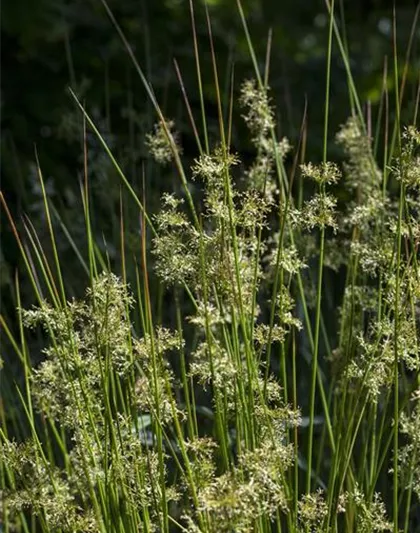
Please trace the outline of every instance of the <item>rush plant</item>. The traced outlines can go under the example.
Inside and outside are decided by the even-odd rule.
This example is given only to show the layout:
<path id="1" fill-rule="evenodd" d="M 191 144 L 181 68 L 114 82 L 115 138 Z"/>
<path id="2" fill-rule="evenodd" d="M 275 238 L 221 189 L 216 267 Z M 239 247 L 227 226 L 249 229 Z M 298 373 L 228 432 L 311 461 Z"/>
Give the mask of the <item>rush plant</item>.
<path id="1" fill-rule="evenodd" d="M 335 18 L 334 1 L 327 3 L 329 18 L 323 148 L 317 163 L 306 161 L 303 137 L 307 117 L 303 116 L 301 134 L 293 141 L 277 137 L 276 113 L 268 83 L 269 64 L 261 72 L 240 0 L 238 6 L 255 72 L 232 93 L 223 109 L 210 19 L 207 15 L 219 124 L 218 139 L 208 132 L 192 1 L 193 36 L 201 110 L 201 125 L 189 114 L 197 147 L 193 163 L 186 165 L 175 121 L 166 118 L 130 47 L 108 7 L 104 4 L 147 90 L 157 116 L 157 124 L 144 140 L 156 164 L 172 166 L 180 185 L 162 195 L 160 212 L 148 213 L 145 202 L 147 191 L 137 194 L 90 115 L 73 93 L 85 126 L 95 134 L 122 181 L 121 204 L 134 201 L 141 224 L 132 279 L 128 279 L 124 209 L 120 221 L 121 267 L 117 276 L 94 238 L 87 167 L 81 193 L 87 254 L 77 253 L 89 276 L 84 295 L 74 299 L 66 283 L 66 265 L 61 262 L 56 239 L 56 211 L 47 194 L 40 168 L 39 177 L 49 238 L 48 253 L 28 219 L 21 234 L 2 196 L 2 202 L 26 269 L 15 274 L 16 328 L 2 315 L 1 323 L 7 344 L 21 367 L 22 383 L 4 394 L 0 435 L 2 532 L 221 532 L 358 533 L 416 531 L 415 509 L 420 509 L 420 351 L 420 271 L 418 255 L 420 240 L 420 131 L 416 128 L 419 92 L 411 125 L 400 124 L 401 98 L 398 61 L 394 58 L 395 114 L 392 121 L 385 82 L 375 137 L 371 134 L 355 88 L 342 35 Z M 348 78 L 349 118 L 336 133 L 329 130 L 330 62 L 333 44 L 338 46 Z M 245 164 L 231 146 L 232 118 L 239 108 L 254 152 L 253 162 Z M 20 279 L 29 278 L 38 304 L 26 309 L 21 297 Z M 154 303 L 159 298 L 153 291 L 170 295 L 169 321 L 162 321 Z M 331 289 L 327 277 L 333 272 L 341 280 L 330 308 Z M 31 352 L 33 331 L 42 339 L 42 358 Z M 335 143 L 345 162 L 331 161 L 327 148 Z M 151 284 L 152 269 L 160 282 Z"/>

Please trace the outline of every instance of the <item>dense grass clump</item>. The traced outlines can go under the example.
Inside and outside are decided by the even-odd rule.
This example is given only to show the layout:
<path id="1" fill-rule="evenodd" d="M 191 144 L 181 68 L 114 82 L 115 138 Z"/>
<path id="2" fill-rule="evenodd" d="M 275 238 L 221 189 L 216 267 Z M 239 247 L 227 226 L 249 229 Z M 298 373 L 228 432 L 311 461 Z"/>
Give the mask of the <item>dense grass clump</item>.
<path id="1" fill-rule="evenodd" d="M 138 196 L 87 112 L 74 96 L 86 123 L 98 137 L 129 193 L 121 201 L 135 201 L 141 219 L 137 261 L 133 258 L 133 279 L 128 279 L 123 208 L 120 222 L 121 268 L 117 277 L 94 239 L 87 172 L 81 189 L 88 255 L 81 258 L 90 279 L 83 297 L 70 299 L 66 285 L 66 265 L 59 261 L 51 206 L 39 171 L 50 244 L 49 255 L 28 221 L 21 236 L 4 200 L 3 204 L 27 269 L 16 276 L 17 328 L 2 316 L 4 334 L 22 369 L 23 380 L 14 397 L 5 396 L 2 424 L 0 432 L 2 531 L 122 532 L 155 531 L 218 532 L 419 532 L 420 466 L 420 271 L 417 253 L 420 241 L 420 132 L 416 127 L 418 100 L 411 125 L 400 125 L 401 100 L 397 89 L 394 121 L 390 116 L 386 83 L 375 138 L 368 127 L 352 80 L 348 58 L 330 5 L 323 152 L 316 163 L 305 161 L 306 115 L 296 142 L 277 138 L 276 114 L 268 85 L 268 64 L 261 75 L 240 2 L 238 4 L 255 69 L 255 78 L 245 80 L 223 109 L 215 55 L 212 63 L 219 118 L 219 138 L 212 138 L 206 127 L 204 99 L 202 103 L 202 128 L 190 117 L 198 151 L 191 165 L 184 160 L 175 122 L 164 117 L 151 88 L 135 62 L 160 120 L 144 141 L 157 164 L 172 165 L 183 187 L 163 194 L 159 213 L 147 213 L 144 194 Z M 328 129 L 331 51 L 335 35 L 349 79 L 349 118 L 334 135 Z M 246 164 L 231 146 L 232 118 L 238 106 L 248 129 L 254 160 Z M 24 310 L 19 292 L 21 275 L 31 281 L 38 305 Z M 168 296 L 167 321 L 157 319 L 155 291 Z M 36 331 L 43 342 L 42 359 L 33 364 L 30 333 Z M 333 142 L 343 161 L 330 161 L 328 150 Z M 399 87 L 398 65 L 395 60 L 395 86 Z M 199 55 L 196 70 L 201 88 Z"/>

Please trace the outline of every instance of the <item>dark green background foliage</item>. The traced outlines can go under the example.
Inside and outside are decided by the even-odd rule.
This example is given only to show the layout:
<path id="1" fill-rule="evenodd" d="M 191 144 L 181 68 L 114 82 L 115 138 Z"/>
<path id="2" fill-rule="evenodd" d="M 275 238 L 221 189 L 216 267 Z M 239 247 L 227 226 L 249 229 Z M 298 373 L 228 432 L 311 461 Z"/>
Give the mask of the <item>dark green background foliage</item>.
<path id="1" fill-rule="evenodd" d="M 66 89 L 70 86 L 83 102 L 137 191 L 141 189 L 143 168 L 148 208 L 153 213 L 158 207 L 162 191 L 179 191 L 180 186 L 172 168 L 159 169 L 148 159 L 143 136 L 151 129 L 156 117 L 131 61 L 99 0 L 7 0 L 2 2 L 2 190 L 17 222 L 24 213 L 29 215 L 42 241 L 47 232 L 35 160 L 35 145 L 52 204 L 57 211 L 56 222 L 64 224 L 82 255 L 85 245 L 85 233 L 80 196 L 83 161 L 82 117 Z M 279 134 L 296 143 L 306 98 L 308 105 L 306 158 L 315 162 L 321 158 L 325 67 L 328 18 L 324 2 L 301 0 L 248 0 L 243 3 L 257 54 L 263 69 L 268 33 L 272 28 L 270 80 L 271 94 L 277 107 Z M 173 61 L 178 62 L 191 105 L 199 121 L 199 104 L 189 6 L 187 0 L 109 0 L 109 5 L 150 81 L 166 116 L 176 120 L 187 165 L 197 154 Z M 392 59 L 392 3 L 388 0 L 359 0 L 338 3 L 337 18 L 346 21 L 345 31 L 352 60 L 351 66 L 362 101 L 371 103 L 373 119 L 380 99 L 385 55 Z M 119 264 L 119 230 L 120 181 L 94 135 L 88 131 L 87 142 L 94 231 L 115 270 Z M 253 74 L 247 47 L 235 0 L 210 0 L 209 5 L 225 111 L 228 107 L 230 78 L 234 65 L 235 91 L 243 79 Z M 196 2 L 195 10 L 209 129 L 217 134 L 217 110 L 205 16 L 201 2 Z M 15 307 L 13 277 L 20 260 L 14 238 L 2 217 L 1 268 L 2 307 L 5 313 Z M 330 138 L 350 113 L 346 74 L 337 48 L 334 48 L 332 66 Z M 87 278 L 65 233 L 57 233 L 67 283 L 75 295 L 83 292 Z M 397 0 L 398 49 L 401 55 L 401 71 L 410 35 L 416 1 Z M 124 201 L 128 253 L 139 254 L 139 230 L 138 209 L 129 201 Z M 412 116 L 419 59 L 417 38 L 408 69 L 403 121 Z M 233 145 L 246 163 L 252 149 L 237 104 L 234 110 Z M 21 281 L 25 306 L 32 304 L 32 293 Z M 389 68 L 388 85 L 392 103 L 393 77 Z M 331 158 L 337 158 L 336 148 L 331 146 Z M 44 244 L 48 255 L 48 238 Z"/>

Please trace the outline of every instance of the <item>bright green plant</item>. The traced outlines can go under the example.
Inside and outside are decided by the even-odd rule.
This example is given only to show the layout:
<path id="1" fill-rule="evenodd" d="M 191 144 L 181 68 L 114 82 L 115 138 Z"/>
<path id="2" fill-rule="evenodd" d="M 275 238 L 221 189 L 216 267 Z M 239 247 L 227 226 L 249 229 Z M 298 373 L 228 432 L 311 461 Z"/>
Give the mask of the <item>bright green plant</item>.
<path id="1" fill-rule="evenodd" d="M 415 126 L 401 127 L 399 117 L 401 101 L 397 90 L 393 136 L 386 131 L 383 162 L 376 161 L 374 144 L 364 119 L 331 3 L 330 7 L 323 149 L 319 163 L 304 162 L 303 127 L 294 149 L 287 138 L 277 139 L 276 115 L 268 85 L 268 63 L 261 75 L 240 1 L 237 2 L 255 69 L 255 78 L 243 82 L 238 99 L 232 94 L 223 110 L 215 54 L 212 65 L 218 104 L 219 138 L 214 140 L 207 130 L 203 97 L 201 129 L 190 116 L 197 143 L 197 158 L 186 169 L 174 121 L 166 120 L 120 29 L 116 25 L 155 107 L 159 121 L 144 141 L 159 164 L 173 165 L 183 186 L 182 193 L 164 193 L 159 213 L 147 214 L 144 197 L 137 195 L 91 118 L 79 103 L 84 119 L 99 139 L 128 192 L 121 201 L 135 201 L 140 215 L 139 261 L 134 263 L 135 279 L 128 283 L 124 215 L 120 217 L 121 276 L 112 273 L 91 232 L 92 214 L 87 169 L 82 195 L 88 253 L 82 260 L 91 280 L 83 298 L 69 300 L 66 284 L 66 266 L 59 261 L 50 202 L 39 170 L 51 251 L 49 257 L 29 222 L 22 237 L 3 201 L 26 267 L 39 305 L 22 310 L 19 279 L 16 275 L 18 337 L 2 316 L 3 331 L 22 366 L 24 385 L 16 390 L 24 415 L 3 418 L 0 439 L 3 531 L 123 532 L 146 531 L 231 532 L 356 532 L 411 531 L 410 510 L 420 496 L 419 435 L 419 353 L 420 271 L 418 261 L 420 180 L 419 161 L 420 133 Z M 328 159 L 330 64 L 334 34 L 347 71 L 352 115 L 334 138 L 346 158 L 342 165 Z M 255 152 L 254 161 L 246 167 L 230 146 L 234 110 L 239 103 Z M 151 290 L 149 262 L 172 299 L 170 325 L 157 321 Z M 334 318 L 327 310 L 327 272 L 340 272 L 344 286 L 334 298 Z M 45 343 L 42 362 L 33 365 L 27 336 L 30 329 L 40 330 Z M 199 88 L 201 77 L 198 44 L 195 40 Z M 192 195 L 192 182 L 202 197 Z M 211 52 L 214 46 L 208 18 Z M 395 60 L 395 84 L 400 84 Z"/>

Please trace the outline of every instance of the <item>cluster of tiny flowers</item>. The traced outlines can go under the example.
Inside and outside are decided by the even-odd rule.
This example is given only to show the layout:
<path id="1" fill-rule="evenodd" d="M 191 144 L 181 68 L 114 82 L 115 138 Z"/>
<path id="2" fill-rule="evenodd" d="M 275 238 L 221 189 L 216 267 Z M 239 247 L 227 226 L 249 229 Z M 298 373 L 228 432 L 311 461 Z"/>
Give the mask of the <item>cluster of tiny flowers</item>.
<path id="1" fill-rule="evenodd" d="M 412 489 L 420 501 L 420 387 L 412 394 L 409 413 L 402 413 L 400 420 L 400 432 L 405 435 L 407 439 L 407 443 L 398 450 L 399 469 L 398 472 L 405 489 Z"/>
<path id="2" fill-rule="evenodd" d="M 336 137 L 337 142 L 342 146 L 348 159 L 344 166 L 344 172 L 346 183 L 350 189 L 356 190 L 360 200 L 363 201 L 373 196 L 378 197 L 381 183 L 381 174 L 375 162 L 372 151 L 371 145 L 371 141 L 364 131 L 360 120 L 355 117 L 351 117 L 341 128 Z"/>
<path id="3" fill-rule="evenodd" d="M 56 308 L 45 302 L 37 309 L 23 311 L 24 324 L 30 328 L 40 323 L 50 338 L 50 346 L 44 349 L 46 359 L 34 370 L 32 379 L 34 396 L 37 406 L 47 415 L 73 428 L 86 419 L 86 410 L 82 407 L 88 400 L 91 411 L 100 417 L 104 406 L 101 378 L 101 370 L 108 361 L 116 373 L 122 376 L 126 374 L 133 362 L 129 342 L 132 327 L 126 313 L 132 305 L 132 299 L 126 288 L 117 277 L 111 274 L 104 274 L 99 277 L 87 292 L 86 301 L 70 301 L 66 307 Z M 89 394 L 85 399 L 83 391 L 84 387 L 88 388 Z"/>
<path id="4" fill-rule="evenodd" d="M 330 227 L 336 231 L 338 227 L 335 215 L 335 210 L 337 201 L 333 196 L 325 193 L 318 193 L 305 203 L 302 210 L 300 223 L 302 227 L 312 230 L 313 228 L 318 227 L 323 228 Z"/>
<path id="5" fill-rule="evenodd" d="M 199 502 L 198 511 L 205 514 L 208 518 L 208 531 L 215 532 L 225 532 L 236 531 L 246 533 L 251 531 L 260 517 L 272 518 L 280 507 L 285 509 L 287 505 L 285 491 L 283 473 L 291 465 L 290 452 L 280 445 L 274 445 L 267 442 L 252 451 L 245 451 L 239 455 L 237 464 L 232 471 L 216 476 L 215 471 L 209 464 L 209 453 L 213 447 L 199 441 L 193 448 L 200 458 L 205 453 L 207 465 L 205 475 L 206 482 L 200 481 L 198 496 Z M 193 515 L 189 514 L 186 517 L 190 525 L 189 531 L 197 531 Z"/>
<path id="6" fill-rule="evenodd" d="M 155 268 L 159 276 L 168 284 L 175 284 L 190 283 L 199 270 L 199 235 L 189 222 L 186 216 L 181 210 L 182 200 L 176 199 L 173 195 L 165 194 L 162 199 L 162 208 L 155 218 L 158 232 L 158 236 L 153 241 L 154 246 L 153 251 L 156 258 Z"/>
<path id="7" fill-rule="evenodd" d="M 366 498 L 362 490 L 356 485 L 352 492 L 348 494 L 348 500 L 356 507 L 357 513 L 357 531 L 361 533 L 379 533 L 389 531 L 393 531 L 393 524 L 387 520 L 385 506 L 381 498 L 380 494 L 376 493 L 373 495 L 373 499 L 370 501 Z"/>
<path id="8" fill-rule="evenodd" d="M 388 267 L 388 263 L 393 247 L 392 236 L 387 235 L 386 226 L 395 214 L 395 209 L 386 196 L 382 194 L 382 176 L 374 160 L 371 147 L 371 141 L 364 132 L 357 119 L 351 118 L 340 130 L 337 139 L 343 147 L 348 159 L 344 166 L 345 182 L 349 189 L 350 197 L 347 202 L 347 208 L 342 220 L 342 230 L 352 235 L 350 250 L 352 254 L 356 256 L 364 272 L 371 276 L 375 276 Z"/>
<path id="9" fill-rule="evenodd" d="M 190 367 L 191 376 L 196 377 L 201 384 L 205 387 L 210 383 L 216 388 L 223 391 L 226 396 L 230 410 L 235 407 L 234 401 L 236 389 L 235 383 L 235 379 L 238 373 L 238 368 L 230 354 L 222 345 L 220 341 L 215 339 L 209 342 L 205 341 L 201 342 L 192 354 L 192 359 Z"/>
<path id="10" fill-rule="evenodd" d="M 301 418 L 300 411 L 283 404 L 282 395 L 282 391 L 278 383 L 272 378 L 265 380 L 259 378 L 254 386 L 255 390 L 258 386 L 260 391 L 265 390 L 264 402 L 261 396 L 256 394 L 255 407 L 255 413 L 259 420 L 257 428 L 257 431 L 262 442 L 271 442 L 276 449 L 276 454 L 282 457 L 282 463 L 285 468 L 292 465 L 292 450 L 290 445 L 287 445 L 287 434 L 290 429 L 297 427 L 301 424 Z"/>
<path id="11" fill-rule="evenodd" d="M 357 355 L 349 363 L 347 370 L 347 377 L 364 384 L 366 392 L 373 401 L 378 401 L 379 395 L 383 388 L 389 386 L 392 381 L 392 364 L 394 360 L 394 353 L 390 341 L 389 336 L 383 335 L 383 331 L 378 335 L 376 330 L 372 335 L 372 339 L 367 339 L 365 335 L 359 334 L 357 338 L 359 350 Z"/>
<path id="12" fill-rule="evenodd" d="M 331 162 L 326 162 L 319 165 L 315 165 L 311 163 L 301 165 L 301 169 L 302 175 L 309 178 L 313 180 L 319 184 L 330 184 L 338 182 L 341 176 L 341 172 L 336 164 Z"/>
<path id="13" fill-rule="evenodd" d="M 274 112 L 268 94 L 268 89 L 259 87 L 256 80 L 247 80 L 242 84 L 240 102 L 245 110 L 243 117 L 252 135 L 252 141 L 257 151 L 255 160 L 246 173 L 246 180 L 248 186 L 264 193 L 267 199 L 272 202 L 278 193 L 278 186 L 273 176 L 276 159 L 282 161 L 292 149 L 289 140 L 285 137 L 278 143 L 273 140 L 271 133 L 275 125 Z"/>
<path id="14" fill-rule="evenodd" d="M 191 467 L 196 487 L 200 490 L 204 489 L 207 486 L 213 481 L 216 474 L 215 452 L 217 449 L 217 444 L 211 437 L 198 437 L 193 440 L 189 440 L 185 441 L 185 446 L 191 459 Z"/>
<path id="15" fill-rule="evenodd" d="M 240 100 L 242 104 L 246 109 L 246 114 L 243 115 L 244 120 L 254 134 L 256 138 L 265 137 L 269 131 L 275 126 L 274 117 L 274 113 L 267 93 L 267 89 L 259 87 L 256 80 L 251 79 L 244 82 L 241 88 L 241 96 Z"/>
<path id="16" fill-rule="evenodd" d="M 231 168 L 239 163 L 238 157 L 219 146 L 210 154 L 202 154 L 199 158 L 195 160 L 192 169 L 192 175 L 194 179 L 199 178 L 205 184 L 205 196 L 204 200 L 207 228 L 215 230 L 219 228 L 221 224 L 236 224 L 236 212 L 231 210 L 227 198 L 229 195 L 233 202 L 238 195 L 237 190 L 233 187 L 231 175 Z"/>
<path id="17" fill-rule="evenodd" d="M 279 247 L 278 242 L 279 235 L 277 234 L 274 239 L 276 243 L 269 254 L 268 261 L 270 267 L 277 267 L 277 264 L 287 273 L 291 275 L 296 275 L 299 271 L 308 267 L 304 260 L 300 255 L 298 248 L 295 244 L 288 245 L 283 242 Z"/>
<path id="18" fill-rule="evenodd" d="M 212 154 L 203 154 L 193 162 L 192 171 L 193 178 L 199 177 L 204 180 L 207 185 L 212 188 L 224 188 L 226 175 L 229 174 L 231 167 L 238 164 L 239 160 L 237 156 L 228 152 L 221 147 L 217 147 Z"/>
<path id="19" fill-rule="evenodd" d="M 376 402 L 382 389 L 391 385 L 394 361 L 396 355 L 399 362 L 404 364 L 409 371 L 418 371 L 420 364 L 418 337 L 418 310 L 420 306 L 420 301 L 412 287 L 417 287 L 417 275 L 414 269 L 406 268 L 406 279 L 399 282 L 400 294 L 397 307 L 396 292 L 396 274 L 388 274 L 387 284 L 382 290 L 382 305 L 389 311 L 378 320 L 375 316 L 375 290 L 367 288 L 364 295 L 370 299 L 362 304 L 361 310 L 371 315 L 366 328 L 366 317 L 360 321 L 360 330 L 357 336 L 357 350 L 354 357 L 349 361 L 348 376 L 357 380 L 364 385 L 369 396 Z M 357 306 L 361 288 L 356 288 L 356 292 L 349 294 Z M 397 312 L 398 328 L 397 332 L 395 325 L 396 317 Z M 345 313 L 342 320 L 347 320 L 349 315 Z"/>
<path id="20" fill-rule="evenodd" d="M 266 348 L 269 343 L 280 342 L 280 343 L 284 341 L 287 332 L 284 328 L 280 326 L 275 324 L 271 327 L 267 324 L 257 324 L 254 329 L 254 340 L 260 348 L 261 350 Z"/>
<path id="21" fill-rule="evenodd" d="M 415 288 L 418 284 L 418 274 L 411 254 L 415 254 L 418 219 L 418 204 L 415 199 L 417 192 L 413 170 L 417 166 L 418 132 L 414 127 L 407 128 L 404 133 L 402 154 L 390 170 L 406 187 L 404 216 L 399 223 L 398 204 L 392 197 L 390 192 L 382 187 L 382 176 L 374 161 L 370 140 L 357 119 L 351 118 L 340 130 L 337 140 L 343 147 L 348 160 L 343 166 L 349 197 L 344 215 L 339 222 L 339 230 L 348 249 L 349 257 L 357 266 L 360 276 L 345 292 L 341 309 L 341 321 L 342 343 L 351 339 L 352 357 L 348 358 L 346 372 L 341 375 L 363 386 L 370 399 L 377 403 L 382 391 L 392 386 L 393 368 L 395 357 L 409 369 L 415 371 L 419 368 L 418 317 L 419 300 Z M 396 266 L 396 241 L 404 238 L 407 253 L 402 255 L 398 270 Z M 335 353 L 336 357 L 346 352 L 342 345 Z M 378 304 L 382 310 L 381 317 L 377 316 Z"/>
<path id="22" fill-rule="evenodd" d="M 400 179 L 409 189 L 420 188 L 420 156 L 419 152 L 420 144 L 420 131 L 414 126 L 408 126 L 403 133 L 403 146 L 400 160 L 398 166 L 396 166 L 394 170 L 398 179 Z"/>
<path id="23" fill-rule="evenodd" d="M 151 155 L 157 163 L 164 165 L 172 161 L 174 157 L 174 152 L 181 154 L 182 152 L 179 140 L 179 136 L 175 130 L 175 123 L 171 120 L 167 120 L 164 125 L 160 122 L 155 125 L 152 133 L 146 134 L 146 145 Z"/>
<path id="24" fill-rule="evenodd" d="M 322 490 L 318 490 L 317 492 L 303 495 L 298 504 L 298 514 L 300 526 L 300 531 L 304 532 L 305 531 L 312 533 L 321 533 L 324 531 L 323 524 L 327 517 L 328 513 L 328 506 L 325 500 Z"/>
<path id="25" fill-rule="evenodd" d="M 140 375 L 137 380 L 135 390 L 135 403 L 141 412 L 155 413 L 159 412 L 160 423 L 166 423 L 173 419 L 174 414 L 174 408 L 171 396 L 171 385 L 174 378 L 169 364 L 165 357 L 165 353 L 173 351 L 179 351 L 182 347 L 183 343 L 177 334 L 165 328 L 159 327 L 152 336 L 147 334 L 140 339 L 133 339 L 133 354 L 140 370 Z"/>
<path id="26" fill-rule="evenodd" d="M 133 420 L 126 415 L 119 415 L 114 423 L 119 436 L 116 446 L 112 451 L 113 460 L 107 475 L 116 487 L 124 484 L 124 496 L 126 505 L 130 505 L 134 512 L 140 506 L 144 508 L 148 507 L 154 518 L 153 522 L 158 523 L 157 513 L 151 504 L 156 497 L 160 498 L 162 494 L 162 486 L 160 482 L 160 466 L 158 453 L 152 449 L 144 450 L 143 440 L 139 438 L 139 434 L 133 429 Z M 174 486 L 166 486 L 165 490 L 167 499 L 176 500 L 179 496 Z"/>
<path id="27" fill-rule="evenodd" d="M 281 326 L 288 332 L 293 326 L 299 330 L 303 327 L 299 319 L 294 316 L 292 312 L 294 308 L 294 301 L 287 286 L 283 284 L 279 289 L 277 297 L 277 315 L 280 321 Z"/>
<path id="28" fill-rule="evenodd" d="M 164 470 L 161 459 L 155 451 L 155 439 L 146 441 L 144 423 L 141 428 L 129 414 L 133 409 L 151 420 L 159 414 L 159 421 L 161 425 L 177 416 L 182 420 L 182 414 L 171 397 L 172 373 L 165 357 L 166 352 L 181 350 L 182 342 L 178 335 L 164 328 L 158 328 L 152 334 L 139 338 L 134 338 L 128 314 L 133 301 L 127 286 L 114 274 L 102 273 L 87 291 L 85 300 L 69 302 L 65 307 L 55 308 L 44 302 L 39 308 L 22 312 L 26 326 L 33 327 L 40 323 L 48 336 L 51 344 L 45 350 L 46 359 L 33 372 L 31 385 L 35 403 L 44 418 L 60 425 L 65 430 L 71 445 L 64 458 L 65 472 L 48 462 L 38 440 L 29 440 L 19 445 L 2 438 L 1 447 L 1 461 L 13 476 L 14 482 L 6 492 L 8 508 L 15 512 L 27 509 L 44 520 L 49 530 L 76 531 L 100 531 L 102 518 L 96 512 L 93 516 L 94 505 L 89 495 L 94 491 L 100 493 L 104 484 L 115 487 L 114 498 L 123 498 L 126 511 L 138 515 L 140 509 L 146 509 L 149 520 L 156 524 L 161 523 L 160 508 L 156 503 L 162 498 Z M 126 389 L 130 388 L 130 404 L 123 414 L 115 404 L 109 405 L 108 379 Z M 166 501 L 178 498 L 176 491 L 171 485 L 165 488 Z"/>
<path id="29" fill-rule="evenodd" d="M 36 441 L 28 440 L 21 445 L 11 441 L 2 442 L 0 450 L 0 458 L 5 468 L 13 474 L 14 483 L 12 488 L 5 490 L 3 497 L 9 511 L 12 515 L 29 509 L 36 516 L 42 517 L 50 531 L 61 530 L 68 532 L 75 531 L 84 531 L 88 533 L 98 531 L 98 525 L 91 509 L 83 510 L 78 504 L 74 493 L 74 489 L 65 473 L 50 463 L 39 450 Z"/>
<path id="30" fill-rule="evenodd" d="M 335 197 L 325 191 L 326 184 L 334 184 L 340 179 L 341 173 L 336 165 L 330 162 L 326 162 L 318 165 L 310 163 L 301 165 L 301 172 L 304 177 L 311 179 L 317 183 L 319 187 L 319 191 L 311 198 L 305 202 L 301 210 L 291 209 L 290 213 L 293 224 L 296 226 L 311 230 L 316 227 L 323 228 L 331 227 L 335 231 L 339 228 L 336 219 L 336 208 L 337 202 Z"/>
<path id="31" fill-rule="evenodd" d="M 266 198 L 255 190 L 237 191 L 232 182 L 231 167 L 239 162 L 237 157 L 218 147 L 211 155 L 203 154 L 197 159 L 192 167 L 193 176 L 204 180 L 204 206 L 202 231 L 198 231 L 187 219 L 181 209 L 181 202 L 170 195 L 163 196 L 163 209 L 155 218 L 157 225 L 157 236 L 154 240 L 154 253 L 156 257 L 156 269 L 161 278 L 168 283 L 186 284 L 195 293 L 198 303 L 201 299 L 203 276 L 207 277 L 207 286 L 215 287 L 226 309 L 243 309 L 247 313 L 257 312 L 257 308 L 253 306 L 253 298 L 256 287 L 263 275 L 260 263 L 260 257 L 264 250 L 264 243 L 258 240 L 258 231 L 265 227 L 270 205 Z M 206 264 L 203 272 L 203 260 Z M 236 239 L 232 236 L 235 231 Z"/>

